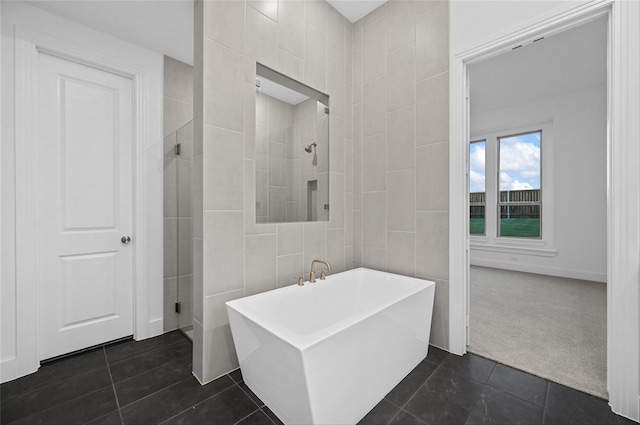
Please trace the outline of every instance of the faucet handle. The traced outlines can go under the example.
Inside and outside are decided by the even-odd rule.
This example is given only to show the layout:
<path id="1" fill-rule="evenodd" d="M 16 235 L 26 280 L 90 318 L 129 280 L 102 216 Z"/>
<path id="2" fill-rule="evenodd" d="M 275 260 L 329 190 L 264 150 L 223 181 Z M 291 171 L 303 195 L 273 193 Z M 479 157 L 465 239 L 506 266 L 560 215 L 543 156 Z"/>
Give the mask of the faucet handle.
<path id="1" fill-rule="evenodd" d="M 297 285 L 300 286 L 304 286 L 303 277 L 303 275 L 298 275 L 300 276 L 294 276 L 294 279 L 297 279 Z"/>
<path id="2" fill-rule="evenodd" d="M 320 274 L 320 280 L 325 280 L 326 278 L 326 274 L 325 270 L 322 270 Z"/>

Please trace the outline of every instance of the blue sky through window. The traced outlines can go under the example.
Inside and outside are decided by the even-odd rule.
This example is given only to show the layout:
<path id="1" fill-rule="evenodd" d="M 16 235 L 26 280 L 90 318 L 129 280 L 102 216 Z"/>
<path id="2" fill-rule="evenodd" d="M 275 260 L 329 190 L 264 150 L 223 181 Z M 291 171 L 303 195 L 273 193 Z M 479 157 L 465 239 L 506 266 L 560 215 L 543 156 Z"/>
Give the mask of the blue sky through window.
<path id="1" fill-rule="evenodd" d="M 486 157 L 485 148 L 485 140 L 471 143 L 470 146 L 470 193 L 482 192 L 485 192 L 485 161 Z"/>
<path id="2" fill-rule="evenodd" d="M 500 152 L 499 185 L 499 191 L 515 190 L 540 189 L 540 149 L 541 131 L 500 138 L 499 143 Z"/>

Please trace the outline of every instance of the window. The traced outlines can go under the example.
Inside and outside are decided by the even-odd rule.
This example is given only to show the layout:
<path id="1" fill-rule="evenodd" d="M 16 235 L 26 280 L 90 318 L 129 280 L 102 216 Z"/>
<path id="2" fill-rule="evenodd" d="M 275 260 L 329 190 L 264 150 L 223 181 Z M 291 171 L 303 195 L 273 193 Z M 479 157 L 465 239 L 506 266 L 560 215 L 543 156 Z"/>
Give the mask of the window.
<path id="1" fill-rule="evenodd" d="M 498 171 L 499 181 L 498 206 L 498 237 L 541 238 L 541 159 L 540 150 L 542 131 L 536 131 L 511 136 L 499 137 L 498 142 L 499 167 Z"/>
<path id="2" fill-rule="evenodd" d="M 469 185 L 470 191 L 469 195 L 470 215 L 470 219 L 469 228 L 472 235 L 485 235 L 486 197 L 485 189 L 486 181 L 485 172 L 486 150 L 486 140 L 479 140 L 470 143 L 470 150 Z"/>
<path id="3" fill-rule="evenodd" d="M 485 249 L 492 247 L 534 247 L 539 250 L 553 245 L 552 186 L 546 184 L 544 195 L 542 189 L 543 182 L 552 181 L 553 159 L 551 155 L 553 149 L 542 149 L 542 136 L 545 135 L 544 146 L 553 146 L 552 125 L 545 123 L 534 126 L 494 131 L 476 134 L 469 145 L 469 232 L 476 247 L 481 246 Z M 545 162 L 545 175 L 542 174 L 542 162 Z M 542 216 L 546 217 L 543 229 Z"/>

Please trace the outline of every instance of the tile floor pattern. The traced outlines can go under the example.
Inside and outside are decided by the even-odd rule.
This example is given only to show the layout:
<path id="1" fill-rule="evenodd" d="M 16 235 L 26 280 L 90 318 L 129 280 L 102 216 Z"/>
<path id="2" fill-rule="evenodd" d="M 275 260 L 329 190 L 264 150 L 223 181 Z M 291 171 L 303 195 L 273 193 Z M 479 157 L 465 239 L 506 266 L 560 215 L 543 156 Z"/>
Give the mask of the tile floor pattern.
<path id="1" fill-rule="evenodd" d="M 245 385 L 239 369 L 202 387 L 191 374 L 191 344 L 178 330 L 155 338 L 137 342 L 131 340 L 94 349 L 90 351 L 43 365 L 38 372 L 0 386 L 0 424 L 238 424 L 244 425 L 261 424 L 272 425 L 282 423 Z M 361 424 L 518 424 L 631 424 L 635 423 L 614 415 L 605 401 L 471 354 L 460 358 L 431 346 L 428 356 L 362 420 Z"/>

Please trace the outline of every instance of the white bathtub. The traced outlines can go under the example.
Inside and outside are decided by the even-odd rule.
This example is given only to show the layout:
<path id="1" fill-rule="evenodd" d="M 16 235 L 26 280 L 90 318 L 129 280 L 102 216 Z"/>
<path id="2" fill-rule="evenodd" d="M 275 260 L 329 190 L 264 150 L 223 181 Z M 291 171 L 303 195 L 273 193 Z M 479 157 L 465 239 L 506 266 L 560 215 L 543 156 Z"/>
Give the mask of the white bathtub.
<path id="1" fill-rule="evenodd" d="M 427 355 L 435 287 L 433 282 L 361 268 L 328 276 L 324 281 L 306 282 L 304 286 L 293 285 L 226 303 L 235 346 L 244 380 L 250 389 L 286 424 L 346 424 L 358 422 Z"/>

